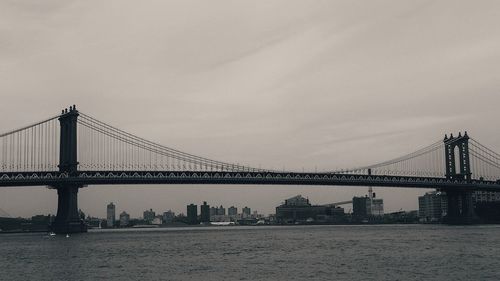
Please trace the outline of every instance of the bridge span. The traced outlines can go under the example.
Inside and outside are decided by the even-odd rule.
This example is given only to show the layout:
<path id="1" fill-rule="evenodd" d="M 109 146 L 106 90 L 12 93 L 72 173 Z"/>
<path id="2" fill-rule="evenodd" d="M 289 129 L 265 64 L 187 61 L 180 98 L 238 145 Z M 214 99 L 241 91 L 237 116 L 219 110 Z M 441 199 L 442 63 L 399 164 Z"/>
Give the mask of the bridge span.
<path id="1" fill-rule="evenodd" d="M 77 197 L 79 188 L 89 185 L 172 184 L 221 184 L 244 185 L 300 185 L 359 186 L 414 188 L 434 188 L 446 193 L 448 200 L 448 213 L 446 219 L 447 223 L 473 223 L 475 218 L 471 193 L 477 190 L 500 191 L 500 155 L 468 136 L 466 132 L 455 137 L 451 135 L 419 150 L 394 159 L 369 166 L 319 173 L 268 170 L 214 160 L 184 152 L 152 142 L 121 130 L 78 111 L 74 105 L 58 115 L 22 128 L 5 133 L 0 135 L 0 187 L 48 186 L 58 191 L 58 211 L 52 230 L 59 233 L 84 232 L 86 227 L 78 216 Z"/>

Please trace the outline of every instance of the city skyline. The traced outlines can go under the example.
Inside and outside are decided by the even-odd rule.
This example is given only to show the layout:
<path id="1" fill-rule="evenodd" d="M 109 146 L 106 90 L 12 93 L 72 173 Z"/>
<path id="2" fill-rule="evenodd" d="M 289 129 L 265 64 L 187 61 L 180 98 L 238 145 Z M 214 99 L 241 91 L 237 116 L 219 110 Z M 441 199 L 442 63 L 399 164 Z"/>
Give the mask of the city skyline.
<path id="1" fill-rule="evenodd" d="M 224 4 L 159 3 L 138 7 L 131 2 L 121 2 L 121 13 L 109 16 L 114 6 L 109 3 L 92 4 L 54 1 L 50 5 L 2 3 L 1 16 L 10 26 L 5 35 L 8 40 L 0 49 L 1 131 L 7 131 L 56 114 L 60 108 L 76 103 L 82 110 L 127 131 L 180 150 L 220 160 L 279 170 L 331 170 L 368 164 L 414 151 L 421 146 L 466 129 L 496 151 L 500 151 L 500 134 L 495 130 L 499 87 L 495 73 L 499 73 L 499 31 L 496 27 L 496 3 L 465 3 L 437 2 L 401 3 L 389 1 L 384 5 L 365 3 L 361 6 L 348 3 L 319 1 L 315 4 L 289 1 L 277 1 L 258 7 L 240 3 L 229 8 Z M 365 193 L 365 188 L 319 187 L 248 187 L 184 186 L 100 187 L 90 186 L 80 190 L 79 205 L 84 210 L 101 210 L 104 203 L 114 200 L 137 214 L 148 200 L 154 209 L 165 205 L 179 211 L 183 206 L 176 201 L 201 201 L 208 197 L 223 204 L 228 201 L 244 202 L 266 213 L 283 199 L 300 193 L 321 204 L 343 200 Z M 0 189 L 0 207 L 16 217 L 42 213 L 55 213 L 56 199 L 55 191 L 37 188 Z M 429 190 L 404 190 L 377 188 L 376 192 L 384 197 L 387 210 L 417 209 L 417 197 Z M 275 13 L 286 3 L 287 14 Z M 137 16 L 143 19 L 140 25 L 130 19 Z"/>
<path id="2" fill-rule="evenodd" d="M 138 219 L 146 219 L 146 213 L 154 213 L 153 217 L 157 216 L 161 216 L 164 212 L 171 212 L 177 215 L 182 215 L 187 216 L 187 211 L 185 207 L 184 210 L 175 211 L 169 208 L 158 209 L 150 208 L 146 208 L 141 215 L 131 216 L 131 218 Z M 252 212 L 256 212 L 260 215 L 259 210 L 255 210 L 248 206 L 247 205 L 239 207 L 234 205 L 229 206 L 219 205 L 210 205 L 208 201 L 203 201 L 202 204 L 199 202 L 190 202 L 185 204 L 189 207 L 192 204 L 197 207 L 198 213 L 199 216 L 201 213 L 201 208 L 205 202 L 211 208 L 216 208 L 223 207 L 226 211 L 233 207 L 237 209 L 237 214 L 242 214 L 244 208 L 251 208 Z M 92 215 L 84 212 L 86 216 L 104 219 L 104 218 L 109 219 L 109 210 L 111 204 L 113 207 L 118 209 L 113 209 L 116 214 L 120 214 L 120 213 L 124 212 L 130 215 L 128 210 L 124 209 L 120 209 L 118 205 L 114 202 L 110 202 L 107 205 L 107 216 L 105 217 L 92 216 Z M 267 215 L 273 215 L 271 214 L 264 214 Z M 119 209 L 121 211 L 115 211 Z M 232 215 L 227 213 L 226 215 Z"/>
<path id="3" fill-rule="evenodd" d="M 277 0 L 255 1 L 233 0 L 99 0 L 5 0 L 0 6 L 0 280 L 81 280 L 437 280 L 441 281 L 500 280 L 500 151 L 499 111 L 500 97 L 500 1 L 410 0 L 347 1 L 343 0 Z"/>

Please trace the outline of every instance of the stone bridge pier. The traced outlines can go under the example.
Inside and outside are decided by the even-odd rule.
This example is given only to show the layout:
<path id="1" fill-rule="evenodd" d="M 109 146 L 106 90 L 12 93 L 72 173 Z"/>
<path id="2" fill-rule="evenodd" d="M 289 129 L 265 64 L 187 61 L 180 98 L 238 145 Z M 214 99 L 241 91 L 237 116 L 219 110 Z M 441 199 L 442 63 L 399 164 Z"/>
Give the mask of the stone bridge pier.
<path id="1" fill-rule="evenodd" d="M 50 229 L 56 233 L 68 233 L 87 232 L 87 227 L 80 218 L 78 212 L 78 191 L 81 186 L 72 184 L 62 184 L 53 187 L 57 190 L 58 198 L 58 206 L 56 218 Z M 59 171 L 68 174 L 69 178 L 77 175 L 78 162 L 77 159 L 77 121 L 79 114 L 75 106 L 73 106 L 63 111 L 59 119 L 60 125 L 60 140 Z"/>
<path id="2" fill-rule="evenodd" d="M 87 225 L 80 219 L 78 209 L 77 195 L 79 190 L 80 186 L 74 185 L 66 185 L 57 187 L 56 188 L 58 196 L 58 206 L 57 213 L 55 221 L 51 224 L 51 231 L 63 234 L 72 233 L 87 232 Z"/>
<path id="3" fill-rule="evenodd" d="M 444 219 L 444 223 L 454 225 L 458 225 L 473 224 L 478 222 L 478 218 L 475 214 L 474 209 L 473 199 L 472 197 L 473 191 L 459 190 L 445 190 L 446 194 L 447 202 L 447 214 Z"/>

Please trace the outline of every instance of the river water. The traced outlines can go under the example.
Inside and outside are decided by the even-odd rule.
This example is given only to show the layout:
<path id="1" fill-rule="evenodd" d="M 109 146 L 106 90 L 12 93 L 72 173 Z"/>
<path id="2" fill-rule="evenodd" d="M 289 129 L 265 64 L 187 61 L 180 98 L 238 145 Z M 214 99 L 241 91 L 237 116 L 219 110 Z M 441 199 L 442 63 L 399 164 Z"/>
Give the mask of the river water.
<path id="1" fill-rule="evenodd" d="M 276 227 L 208 227 L 95 231 L 66 238 L 62 235 L 51 238 L 42 233 L 0 235 L 0 280 L 227 280 L 454 280 L 500 280 L 500 226 L 477 226 L 457 227 L 437 225 L 368 225 L 364 226 L 304 226 Z"/>

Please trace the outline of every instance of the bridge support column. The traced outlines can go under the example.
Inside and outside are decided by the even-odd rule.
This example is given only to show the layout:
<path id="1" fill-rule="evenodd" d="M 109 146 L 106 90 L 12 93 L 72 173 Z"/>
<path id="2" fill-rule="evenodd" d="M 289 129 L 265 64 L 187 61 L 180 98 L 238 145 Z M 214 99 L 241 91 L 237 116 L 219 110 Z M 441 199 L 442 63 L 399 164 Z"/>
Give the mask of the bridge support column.
<path id="1" fill-rule="evenodd" d="M 52 231 L 59 233 L 70 233 L 87 232 L 87 227 L 80 218 L 78 212 L 78 204 L 77 200 L 78 190 L 82 186 L 71 184 L 63 184 L 54 186 L 58 194 L 58 206 L 56 218 L 51 227 Z M 61 173 L 66 173 L 70 178 L 77 175 L 78 162 L 77 159 L 77 119 L 79 115 L 75 105 L 68 109 L 64 110 L 59 118 L 60 124 L 60 158 L 59 169 Z"/>
<path id="2" fill-rule="evenodd" d="M 460 200 L 459 193 L 455 192 L 450 191 L 446 192 L 447 198 L 447 214 L 446 218 L 447 222 L 453 221 L 457 221 L 460 217 Z"/>
<path id="3" fill-rule="evenodd" d="M 472 223 L 477 222 L 477 218 L 474 210 L 473 195 L 473 191 L 470 191 L 462 193 L 462 201 L 461 199 L 462 205 L 462 210 L 463 216 L 467 218 Z"/>
<path id="4" fill-rule="evenodd" d="M 473 191 L 465 191 L 463 190 L 459 191 L 451 190 L 446 191 L 447 199 L 447 216 L 443 219 L 446 224 L 456 225 L 473 224 L 478 222 L 477 218 L 475 214 L 474 209 L 472 195 Z"/>
<path id="5" fill-rule="evenodd" d="M 87 232 L 87 227 L 84 222 L 80 219 L 78 211 L 78 205 L 77 198 L 78 190 L 81 186 L 73 185 L 66 185 L 57 187 L 56 187 L 58 195 L 58 204 L 57 215 L 55 220 L 51 226 L 51 230 L 56 233 L 66 234 L 69 233 Z"/>

